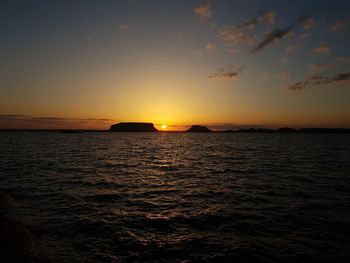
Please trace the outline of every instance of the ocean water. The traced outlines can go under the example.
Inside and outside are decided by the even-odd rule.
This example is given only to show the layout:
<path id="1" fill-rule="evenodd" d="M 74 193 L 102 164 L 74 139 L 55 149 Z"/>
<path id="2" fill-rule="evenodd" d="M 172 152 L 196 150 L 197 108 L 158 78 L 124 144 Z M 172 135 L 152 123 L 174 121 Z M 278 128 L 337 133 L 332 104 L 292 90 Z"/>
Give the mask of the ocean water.
<path id="1" fill-rule="evenodd" d="M 50 132 L 1 132 L 0 137 L 0 191 L 11 196 L 16 215 L 32 235 L 39 257 L 44 262 L 237 262 L 244 260 L 250 262 L 297 262 L 301 261 L 350 262 L 350 134 L 222 134 L 150 133 L 99 133 L 65 134 Z"/>

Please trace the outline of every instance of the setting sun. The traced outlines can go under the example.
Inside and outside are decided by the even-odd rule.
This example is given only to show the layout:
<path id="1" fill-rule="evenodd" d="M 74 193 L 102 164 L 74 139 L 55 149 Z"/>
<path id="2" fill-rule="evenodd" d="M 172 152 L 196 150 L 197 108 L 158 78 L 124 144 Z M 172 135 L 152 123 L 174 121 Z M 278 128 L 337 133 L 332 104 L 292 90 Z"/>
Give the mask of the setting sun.
<path id="1" fill-rule="evenodd" d="M 289 262 L 299 261 L 350 262 L 350 190 L 350 0 L 296 0 L 292 1 L 270 0 L 162 0 L 76 1 L 0 0 L 0 262 L 158 262 L 238 261 Z"/>

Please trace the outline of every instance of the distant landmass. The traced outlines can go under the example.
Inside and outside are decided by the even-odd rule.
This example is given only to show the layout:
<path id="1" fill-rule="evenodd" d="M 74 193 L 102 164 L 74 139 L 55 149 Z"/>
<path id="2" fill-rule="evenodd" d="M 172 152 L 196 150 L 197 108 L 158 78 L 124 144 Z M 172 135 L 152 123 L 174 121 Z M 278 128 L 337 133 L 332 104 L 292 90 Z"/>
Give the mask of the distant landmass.
<path id="1" fill-rule="evenodd" d="M 274 129 L 260 128 L 250 128 L 246 129 L 230 130 L 220 131 L 218 132 L 231 133 L 350 133 L 350 129 L 342 128 L 304 128 L 296 129 L 287 127 L 283 127 L 275 130 Z"/>
<path id="2" fill-rule="evenodd" d="M 233 130 L 229 130 L 213 131 L 208 128 L 204 126 L 197 125 L 193 125 L 188 130 L 184 131 L 161 131 L 164 132 L 184 132 L 203 133 L 207 132 L 220 133 L 350 133 L 350 128 L 302 128 L 296 129 L 294 128 L 284 127 L 276 129 L 262 128 L 245 128 Z M 98 130 L 76 129 L 5 129 L 0 128 L 0 132 L 58 132 L 70 134 L 70 133 L 74 134 L 88 132 L 159 132 L 152 123 L 132 122 L 123 122 L 116 124 L 112 125 L 109 130 Z"/>
<path id="3" fill-rule="evenodd" d="M 204 126 L 196 125 L 194 125 L 185 132 L 201 133 L 212 132 L 211 130 Z"/>
<path id="4" fill-rule="evenodd" d="M 120 122 L 122 123 L 115 124 L 110 127 L 109 131 L 114 132 L 157 132 L 158 130 L 154 127 L 153 123 L 149 123 L 133 122 Z"/>

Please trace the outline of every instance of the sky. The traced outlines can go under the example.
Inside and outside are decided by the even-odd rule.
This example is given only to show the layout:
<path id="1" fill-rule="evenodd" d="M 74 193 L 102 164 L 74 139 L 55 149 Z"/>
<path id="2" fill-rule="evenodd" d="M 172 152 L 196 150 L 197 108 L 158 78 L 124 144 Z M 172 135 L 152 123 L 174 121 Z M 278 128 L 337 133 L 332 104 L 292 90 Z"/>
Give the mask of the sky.
<path id="1" fill-rule="evenodd" d="M 108 1 L 99 0 L 23 1 L 1 1 L 0 14 L 0 128 L 25 128 L 48 129 L 64 128 L 81 129 L 108 129 L 111 124 L 125 121 L 152 122 L 159 128 L 165 123 L 168 130 L 181 130 L 193 124 L 206 125 L 215 130 L 233 129 L 244 127 L 350 127 L 350 0 L 324 1 L 320 0 L 300 1 L 217 0 L 207 1 L 172 0 L 130 0 Z"/>

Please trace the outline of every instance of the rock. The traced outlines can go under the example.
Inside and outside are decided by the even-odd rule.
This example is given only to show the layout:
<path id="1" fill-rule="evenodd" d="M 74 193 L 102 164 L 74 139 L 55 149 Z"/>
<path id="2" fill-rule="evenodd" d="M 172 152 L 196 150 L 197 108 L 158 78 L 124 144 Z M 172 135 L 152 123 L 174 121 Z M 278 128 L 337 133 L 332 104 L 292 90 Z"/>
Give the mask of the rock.
<path id="1" fill-rule="evenodd" d="M 293 128 L 285 127 L 283 127 L 278 129 L 277 128 L 276 132 L 281 133 L 293 133 L 297 132 L 297 130 Z"/>
<path id="2" fill-rule="evenodd" d="M 302 128 L 298 131 L 301 133 L 350 133 L 350 129 L 340 128 Z"/>
<path id="3" fill-rule="evenodd" d="M 109 131 L 116 132 L 156 132 L 158 131 L 154 126 L 152 123 L 130 122 L 123 122 L 116 124 L 112 125 Z"/>
<path id="4" fill-rule="evenodd" d="M 198 132 L 202 133 L 207 132 L 212 132 L 211 130 L 204 126 L 197 125 L 193 125 L 191 128 L 186 131 L 187 132 L 193 132 L 200 133 Z"/>
<path id="5" fill-rule="evenodd" d="M 237 132 L 244 133 L 269 133 L 274 132 L 274 130 L 265 128 L 251 128 L 247 129 L 238 129 Z"/>
<path id="6" fill-rule="evenodd" d="M 17 219 L 13 214 L 13 209 L 11 205 L 11 198 L 8 196 L 0 192 L 0 212 L 1 210 L 0 219 L 0 262 L 12 262 L 17 263 L 21 262 L 26 263 L 36 263 L 41 262 L 38 258 L 35 246 L 33 237 L 30 232 L 26 229 L 25 225 Z"/>

